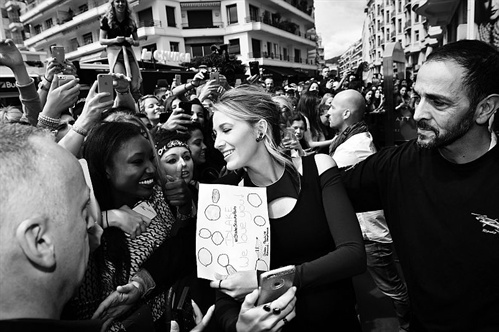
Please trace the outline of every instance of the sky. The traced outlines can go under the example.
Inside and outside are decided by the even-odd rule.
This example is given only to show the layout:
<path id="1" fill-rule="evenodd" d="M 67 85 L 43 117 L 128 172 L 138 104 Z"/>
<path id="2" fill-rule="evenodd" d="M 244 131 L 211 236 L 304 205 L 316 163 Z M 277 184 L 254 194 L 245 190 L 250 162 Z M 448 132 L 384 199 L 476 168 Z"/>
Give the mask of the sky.
<path id="1" fill-rule="evenodd" d="M 317 32 L 322 38 L 322 43 L 325 49 L 325 59 L 329 59 L 333 57 L 341 54 L 356 41 L 361 38 L 364 19 L 366 15 L 364 9 L 368 0 L 314 0 L 315 12 L 315 20 Z"/>

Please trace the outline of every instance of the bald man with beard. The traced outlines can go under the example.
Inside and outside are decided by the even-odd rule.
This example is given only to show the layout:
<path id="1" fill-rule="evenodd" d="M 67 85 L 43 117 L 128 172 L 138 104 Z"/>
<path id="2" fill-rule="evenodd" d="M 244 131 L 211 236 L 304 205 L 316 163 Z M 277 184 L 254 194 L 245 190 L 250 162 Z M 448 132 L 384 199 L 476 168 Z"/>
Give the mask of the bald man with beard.
<path id="1" fill-rule="evenodd" d="M 411 331 L 499 331 L 499 147 L 496 134 L 488 128 L 499 108 L 499 51 L 492 46 L 476 40 L 462 40 L 435 48 L 420 67 L 414 88 L 415 98 L 414 119 L 417 125 L 417 138 L 397 146 L 384 148 L 343 173 L 343 183 L 357 212 L 383 209 L 404 274 L 411 301 Z"/>

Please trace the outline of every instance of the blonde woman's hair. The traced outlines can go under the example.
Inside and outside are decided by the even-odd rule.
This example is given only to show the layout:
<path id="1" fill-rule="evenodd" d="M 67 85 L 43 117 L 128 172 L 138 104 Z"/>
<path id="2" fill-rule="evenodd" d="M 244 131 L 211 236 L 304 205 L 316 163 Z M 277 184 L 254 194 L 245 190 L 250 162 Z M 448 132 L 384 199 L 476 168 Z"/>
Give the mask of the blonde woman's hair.
<path id="1" fill-rule="evenodd" d="M 107 18 L 109 27 L 113 29 L 114 28 L 116 28 L 118 24 L 114 7 L 114 0 L 109 0 L 108 4 L 109 6 L 105 14 L 106 18 Z M 126 6 L 125 19 L 129 21 L 128 22 L 129 26 L 133 29 L 136 27 L 136 24 L 133 13 L 127 0 L 126 1 Z"/>
<path id="2" fill-rule="evenodd" d="M 218 102 L 214 104 L 212 108 L 213 112 L 220 112 L 235 119 L 245 121 L 254 127 L 261 119 L 267 123 L 267 130 L 264 137 L 263 143 L 273 159 L 279 164 L 291 171 L 298 192 L 300 188 L 300 177 L 298 171 L 289 157 L 282 153 L 278 147 L 281 141 L 281 136 L 279 123 L 280 117 L 280 109 L 277 103 L 273 101 L 271 95 L 264 91 L 264 89 L 253 85 L 241 85 L 239 87 L 229 90 L 222 95 Z"/>
<path id="3" fill-rule="evenodd" d="M 23 112 L 17 107 L 11 106 L 7 106 L 0 109 L 0 122 L 3 123 L 12 123 L 25 122 L 27 121 L 22 121 L 23 119 Z"/>

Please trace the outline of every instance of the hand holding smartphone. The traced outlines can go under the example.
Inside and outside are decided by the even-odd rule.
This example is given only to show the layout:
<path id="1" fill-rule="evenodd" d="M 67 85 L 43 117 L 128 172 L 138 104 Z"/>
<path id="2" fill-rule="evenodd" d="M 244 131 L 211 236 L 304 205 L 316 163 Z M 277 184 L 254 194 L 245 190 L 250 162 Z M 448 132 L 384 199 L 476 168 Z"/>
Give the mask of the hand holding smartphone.
<path id="1" fill-rule="evenodd" d="M 283 295 L 287 290 L 293 286 L 294 277 L 296 269 L 294 265 L 288 266 L 265 272 L 261 274 L 259 282 L 261 289 L 257 304 L 260 305 L 271 302 Z"/>
<path id="2" fill-rule="evenodd" d="M 75 79 L 75 76 L 73 75 L 69 75 L 59 74 L 57 75 L 58 79 L 58 87 L 59 87 Z"/>
<path id="3" fill-rule="evenodd" d="M 113 79 L 112 75 L 108 74 L 100 74 L 97 76 L 98 84 L 98 93 L 102 93 L 105 92 L 109 93 L 109 96 L 104 97 L 100 98 L 100 102 L 103 103 L 114 100 L 113 99 Z"/>

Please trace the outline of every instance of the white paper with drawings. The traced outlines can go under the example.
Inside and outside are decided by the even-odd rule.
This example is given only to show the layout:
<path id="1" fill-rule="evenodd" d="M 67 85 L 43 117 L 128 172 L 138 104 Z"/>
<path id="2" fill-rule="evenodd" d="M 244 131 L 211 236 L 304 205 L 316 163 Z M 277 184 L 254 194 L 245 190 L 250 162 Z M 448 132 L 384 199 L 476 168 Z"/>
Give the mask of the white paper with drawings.
<path id="1" fill-rule="evenodd" d="M 200 184 L 199 193 L 196 241 L 197 275 L 201 278 L 212 280 L 217 279 L 217 275 L 227 275 L 237 271 L 258 270 L 268 271 L 270 264 L 270 229 L 267 204 L 266 188 L 260 188 L 223 185 Z"/>

